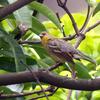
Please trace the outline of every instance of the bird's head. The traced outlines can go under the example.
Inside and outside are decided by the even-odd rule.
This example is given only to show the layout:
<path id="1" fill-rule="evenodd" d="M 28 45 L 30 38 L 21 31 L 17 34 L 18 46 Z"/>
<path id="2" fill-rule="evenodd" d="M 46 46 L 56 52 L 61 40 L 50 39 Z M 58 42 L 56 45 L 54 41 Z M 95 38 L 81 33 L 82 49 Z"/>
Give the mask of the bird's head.
<path id="1" fill-rule="evenodd" d="M 50 34 L 46 32 L 41 32 L 43 33 L 39 33 L 41 34 L 39 35 L 41 39 L 42 44 L 44 45 L 48 43 L 48 41 L 52 39 L 53 38 Z"/>
<path id="2" fill-rule="evenodd" d="M 39 35 L 41 39 L 46 36 L 48 36 L 48 33 L 46 32 L 41 32 L 43 33 L 39 33 L 41 34 Z"/>
<path id="3" fill-rule="evenodd" d="M 54 37 L 52 36 L 48 33 L 46 32 L 41 32 L 43 33 L 39 33 L 41 34 L 39 35 L 41 39 L 45 38 L 46 39 L 50 39 Z"/>

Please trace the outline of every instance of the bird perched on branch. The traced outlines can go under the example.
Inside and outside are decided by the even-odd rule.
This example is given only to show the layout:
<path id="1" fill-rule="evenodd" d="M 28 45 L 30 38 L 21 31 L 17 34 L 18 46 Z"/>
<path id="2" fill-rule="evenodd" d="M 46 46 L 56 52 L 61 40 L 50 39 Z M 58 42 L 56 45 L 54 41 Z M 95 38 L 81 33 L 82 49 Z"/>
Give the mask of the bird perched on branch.
<path id="1" fill-rule="evenodd" d="M 96 63 L 93 59 L 88 56 L 84 54 L 80 51 L 74 48 L 71 44 L 64 40 L 59 38 L 56 38 L 52 36 L 45 32 L 42 32 L 40 35 L 41 40 L 42 44 L 47 51 L 49 55 L 50 53 L 50 55 L 56 62 L 60 62 L 63 63 L 67 61 L 68 63 L 75 64 L 73 60 L 73 59 L 77 59 L 78 60 L 82 59 L 86 60 L 95 64 Z"/>

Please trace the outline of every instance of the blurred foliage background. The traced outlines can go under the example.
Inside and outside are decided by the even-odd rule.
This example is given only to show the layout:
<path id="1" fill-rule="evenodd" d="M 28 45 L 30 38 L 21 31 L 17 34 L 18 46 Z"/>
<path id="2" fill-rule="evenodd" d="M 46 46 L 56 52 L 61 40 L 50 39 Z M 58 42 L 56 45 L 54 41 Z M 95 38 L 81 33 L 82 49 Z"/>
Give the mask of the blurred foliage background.
<path id="1" fill-rule="evenodd" d="M 37 2 L 34 2 L 16 11 L 12 14 L 6 17 L 6 19 L 2 20 L 0 23 L 0 74 L 7 74 L 7 73 L 23 71 L 27 70 L 27 69 L 24 65 L 24 64 L 28 65 L 31 69 L 38 68 L 47 68 L 51 66 L 55 63 L 46 52 L 42 46 L 41 44 L 19 44 L 19 41 L 23 41 L 36 42 L 41 41 L 39 37 L 39 33 L 43 31 L 48 31 L 48 32 L 56 37 L 61 38 L 64 36 L 61 32 L 61 26 L 64 25 L 64 32 L 65 32 L 67 36 L 75 33 L 70 19 L 68 15 L 66 14 L 61 17 L 61 22 L 63 23 L 60 23 L 54 12 L 49 8 L 45 5 L 41 4 Z M 97 27 L 93 29 L 86 34 L 86 38 L 80 45 L 78 49 L 85 53 L 97 61 L 97 66 L 94 65 L 89 62 L 81 60 L 83 61 L 80 62 L 76 61 L 77 66 L 76 68 L 77 74 L 77 78 L 81 78 L 85 79 L 96 78 L 100 77 L 100 26 L 97 26 Z M 26 83 L 9 86 L 4 86 L 0 87 L 0 92 L 6 93 L 7 94 L 15 92 L 17 93 L 35 91 L 33 90 L 38 90 L 41 88 L 34 82 L 30 82 L 32 83 Z M 71 100 L 100 100 L 100 91 L 92 91 L 94 92 L 86 91 L 79 91 L 73 90 L 71 98 Z M 55 94 L 50 97 L 49 96 L 50 100 L 66 100 L 66 97 L 68 93 L 68 89 L 63 89 L 59 88 Z M 83 11 L 83 13 L 78 13 L 72 14 L 78 26 L 78 28 L 82 28 L 81 27 L 85 21 L 86 15 Z M 62 66 L 55 70 L 54 73 L 64 76 L 67 75 L 71 78 L 71 73 L 70 73 L 65 65 L 62 65 Z M 99 8 L 95 11 L 95 15 L 91 17 L 89 22 L 87 26 L 87 28 L 92 25 L 96 23 L 95 22 L 100 20 L 100 14 L 99 9 L 100 11 L 100 5 Z M 42 22 L 39 21 L 38 17 L 31 16 L 33 12 L 34 8 L 36 10 L 47 18 L 49 19 Z M 29 30 L 24 32 L 19 40 L 14 39 L 14 37 L 20 33 L 19 30 L 18 25 L 20 25 L 21 24 L 23 28 L 24 26 L 28 28 L 28 29 Z M 0 9 L 13 2 L 17 0 L 0 0 Z M 20 98 L 8 99 L 11 100 L 27 100 L 33 97 L 38 96 L 36 95 L 30 95 L 32 96 L 28 96 Z M 75 41 L 76 40 L 69 41 L 74 45 Z M 49 86 L 44 84 L 43 87 L 45 88 Z M 45 100 L 45 98 L 42 98 L 38 100 Z"/>

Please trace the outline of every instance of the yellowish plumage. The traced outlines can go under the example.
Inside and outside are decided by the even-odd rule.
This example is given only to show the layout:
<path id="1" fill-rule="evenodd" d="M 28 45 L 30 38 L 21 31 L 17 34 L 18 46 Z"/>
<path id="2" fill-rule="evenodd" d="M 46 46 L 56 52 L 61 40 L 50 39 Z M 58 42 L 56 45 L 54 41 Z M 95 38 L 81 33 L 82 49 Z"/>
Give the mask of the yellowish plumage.
<path id="1" fill-rule="evenodd" d="M 64 40 L 57 38 L 54 37 L 45 32 L 44 32 L 40 34 L 40 36 L 42 44 L 47 51 L 50 55 L 55 61 L 63 63 L 67 61 L 69 63 L 74 64 L 74 63 L 73 59 L 77 59 L 78 60 L 83 59 L 89 61 L 93 63 L 95 63 L 95 61 L 91 58 L 81 52 L 73 47 L 72 45 Z"/>

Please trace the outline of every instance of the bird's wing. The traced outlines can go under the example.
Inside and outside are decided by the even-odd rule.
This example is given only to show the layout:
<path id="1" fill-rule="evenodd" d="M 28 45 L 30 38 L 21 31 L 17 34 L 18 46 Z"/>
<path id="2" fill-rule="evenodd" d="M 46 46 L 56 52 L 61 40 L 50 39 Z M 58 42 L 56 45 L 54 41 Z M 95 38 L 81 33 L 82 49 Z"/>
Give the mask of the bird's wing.
<path id="1" fill-rule="evenodd" d="M 70 53 L 70 49 L 69 51 L 67 45 L 66 47 L 66 42 L 62 40 L 57 39 L 53 39 L 52 41 L 51 39 L 49 43 L 48 41 L 48 47 L 50 52 L 51 52 L 55 55 L 61 58 L 66 60 L 66 61 L 74 63 L 73 60 L 72 55 Z"/>

